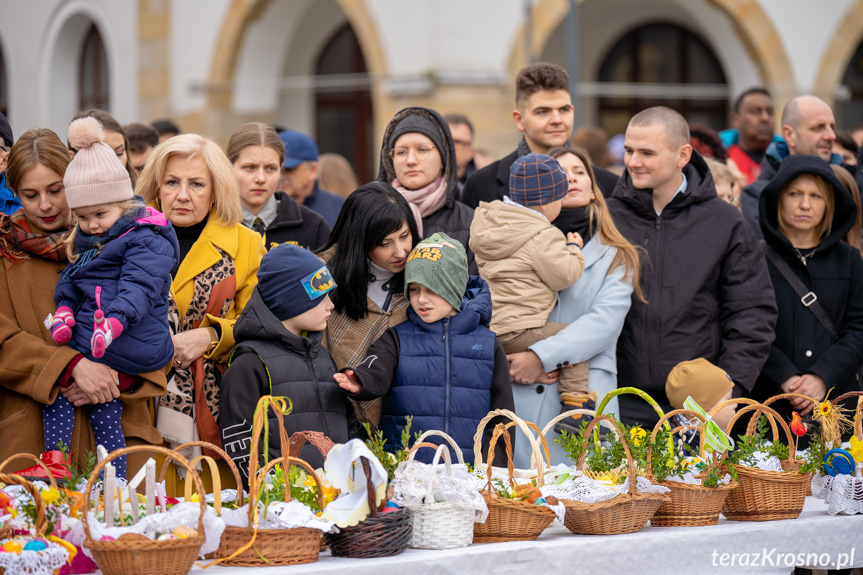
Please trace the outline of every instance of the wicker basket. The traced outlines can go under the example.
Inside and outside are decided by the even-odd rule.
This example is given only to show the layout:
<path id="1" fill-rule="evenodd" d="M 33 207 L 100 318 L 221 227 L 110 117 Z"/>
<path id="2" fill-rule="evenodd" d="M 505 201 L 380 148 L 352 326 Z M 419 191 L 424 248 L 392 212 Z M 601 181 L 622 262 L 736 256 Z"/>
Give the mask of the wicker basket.
<path id="1" fill-rule="evenodd" d="M 670 489 L 669 495 L 670 501 L 661 504 L 650 521 L 651 526 L 664 527 L 680 527 L 717 525 L 720 513 L 726 499 L 733 490 L 737 488 L 737 483 L 733 481 L 727 485 L 712 487 L 667 480 L 659 483 Z M 699 456 L 705 460 L 705 433 L 703 427 L 704 421 L 701 415 L 685 409 L 678 409 L 667 413 L 655 426 L 650 438 L 647 466 L 649 474 L 652 469 L 651 463 L 655 439 L 663 423 L 677 415 L 683 415 L 697 419 L 702 425 L 688 425 L 675 428 L 673 433 L 685 428 L 700 430 Z M 711 467 L 716 468 L 721 464 L 714 452 L 711 456 Z"/>
<path id="2" fill-rule="evenodd" d="M 789 448 L 789 458 L 782 462 L 783 472 L 768 471 L 741 465 L 733 465 L 738 475 L 739 488 L 731 493 L 723 506 L 722 513 L 728 520 L 745 521 L 767 521 L 797 518 L 802 511 L 811 474 L 802 474 L 797 471 L 799 463 L 791 454 L 793 448 Z M 773 409 L 762 404 L 746 406 L 737 412 L 727 426 L 728 433 L 738 419 L 751 410 L 756 412 L 749 426 L 754 425 L 761 413 L 767 416 L 773 432 L 773 441 L 779 441 L 776 421 L 781 425 L 790 446 L 794 445 L 792 434 L 787 425 Z M 722 404 L 716 407 L 721 408 Z"/>
<path id="3" fill-rule="evenodd" d="M 441 432 L 425 432 L 410 451 L 407 460 L 412 460 L 417 450 L 423 447 L 430 447 L 437 450 L 432 462 L 428 488 L 424 503 L 417 508 L 410 510 L 412 530 L 412 536 L 409 546 L 413 548 L 428 549 L 446 549 L 466 547 L 473 541 L 473 527 L 475 520 L 475 512 L 448 502 L 435 502 L 434 497 L 434 483 L 440 458 L 443 456 L 448 477 L 452 474 L 449 450 L 446 445 L 438 445 L 420 441 L 433 435 L 444 436 L 451 445 L 455 443 L 448 435 Z M 459 458 L 459 463 L 464 463 L 459 446 L 453 445 Z"/>
<path id="4" fill-rule="evenodd" d="M 351 527 L 340 528 L 340 532 L 336 534 L 324 534 L 324 538 L 333 556 L 360 558 L 386 557 L 402 553 L 408 546 L 412 535 L 410 515 L 405 509 L 386 513 L 379 513 L 376 504 L 375 490 L 371 478 L 370 464 L 367 458 L 361 457 L 362 468 L 366 476 L 368 500 L 369 507 L 371 511 L 370 516 Z"/>
<path id="5" fill-rule="evenodd" d="M 104 575 L 184 575 L 189 572 L 205 541 L 203 522 L 203 517 L 206 507 L 203 485 L 192 464 L 176 452 L 158 446 L 132 446 L 114 451 L 96 465 L 90 476 L 84 493 L 83 518 L 85 538 L 84 547 L 90 549 L 93 559 Z M 165 541 L 123 541 L 119 540 L 97 541 L 92 538 L 88 522 L 90 495 L 101 472 L 107 463 L 120 456 L 136 452 L 156 452 L 171 457 L 187 469 L 188 474 L 192 476 L 200 498 L 200 513 L 196 535 L 190 538 Z"/>
<path id="6" fill-rule="evenodd" d="M 507 458 L 507 469 L 511 486 L 515 477 L 510 436 L 506 428 L 516 424 L 527 437 L 533 453 L 532 460 L 536 462 L 536 470 L 531 470 L 521 476 L 534 476 L 538 486 L 542 487 L 547 458 L 541 456 L 532 429 L 539 431 L 534 424 L 523 421 L 509 410 L 494 410 L 486 415 L 479 423 L 474 439 L 474 452 L 475 462 L 482 462 L 481 445 L 486 426 L 495 417 L 504 416 L 513 422 L 506 426 L 499 424 L 495 427 L 488 450 L 486 472 L 488 480 L 486 488 L 482 493 L 488 506 L 489 513 L 485 523 L 474 523 L 473 543 L 489 543 L 528 540 L 535 540 L 555 520 L 555 514 L 551 509 L 524 501 L 509 499 L 498 496 L 491 486 L 491 471 L 494 458 L 494 449 L 499 438 L 503 435 Z M 548 451 L 544 436 L 540 435 L 541 440 Z"/>
<path id="7" fill-rule="evenodd" d="M 585 433 L 585 441 L 589 440 L 589 436 L 597 424 L 603 421 L 609 422 L 616 431 L 624 448 L 628 462 L 628 472 L 629 484 L 627 493 L 618 495 L 610 500 L 597 503 L 587 503 L 569 500 L 561 500 L 565 507 L 564 525 L 573 533 L 584 534 L 610 535 L 636 532 L 643 528 L 652 517 L 661 504 L 670 501 L 669 495 L 654 493 L 637 493 L 637 471 L 635 462 L 631 455 L 627 439 L 613 419 L 603 415 L 597 415 L 589 424 Z M 577 467 L 580 471 L 583 466 L 585 450 L 583 450 L 577 463 Z"/>
<path id="8" fill-rule="evenodd" d="M 226 527 L 215 555 L 217 563 L 234 566 L 281 566 L 314 562 L 318 560 L 321 547 L 321 530 L 309 528 L 271 529 L 258 529 L 258 500 L 265 475 L 277 464 L 281 464 L 286 476 L 291 464 L 303 466 L 315 481 L 319 507 L 324 507 L 319 479 L 312 468 L 303 460 L 289 456 L 290 444 L 281 414 L 286 410 L 285 405 L 276 398 L 266 396 L 261 399 L 255 412 L 249 463 L 250 490 L 249 507 L 249 527 Z M 282 458 L 272 460 L 258 473 L 259 449 L 264 423 L 270 406 L 280 415 L 275 418 L 278 424 Z M 289 482 L 285 481 L 284 490 L 284 501 L 291 501 Z"/>

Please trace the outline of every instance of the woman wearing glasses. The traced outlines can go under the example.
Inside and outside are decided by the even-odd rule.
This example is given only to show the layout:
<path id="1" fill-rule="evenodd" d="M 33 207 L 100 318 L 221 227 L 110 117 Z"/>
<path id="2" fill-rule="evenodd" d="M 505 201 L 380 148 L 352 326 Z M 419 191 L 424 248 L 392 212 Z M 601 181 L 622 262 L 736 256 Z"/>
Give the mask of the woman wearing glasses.
<path id="1" fill-rule="evenodd" d="M 436 232 L 442 232 L 462 243 L 467 251 L 470 274 L 479 275 L 473 254 L 468 248 L 470 224 L 473 218 L 473 210 L 458 200 L 457 164 L 452 136 L 445 120 L 436 111 L 419 107 L 409 107 L 398 112 L 389 123 L 384 135 L 381 154 L 381 162 L 378 180 L 391 185 L 408 201 L 416 220 L 420 238 L 425 238 Z"/>

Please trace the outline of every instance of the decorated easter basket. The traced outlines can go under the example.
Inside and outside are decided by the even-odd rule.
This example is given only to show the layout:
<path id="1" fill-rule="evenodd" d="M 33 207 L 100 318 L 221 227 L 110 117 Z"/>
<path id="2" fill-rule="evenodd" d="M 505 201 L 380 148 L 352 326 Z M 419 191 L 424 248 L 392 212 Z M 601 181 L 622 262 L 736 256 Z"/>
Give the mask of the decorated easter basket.
<path id="1" fill-rule="evenodd" d="M 35 538 L 27 538 L 33 540 L 42 540 L 45 544 L 45 548 L 37 551 L 27 550 L 0 553 L 0 575 L 51 575 L 71 561 L 69 551 L 64 547 L 56 543 L 45 540 L 47 527 L 46 510 L 38 488 L 31 482 L 17 475 L 0 473 L 0 482 L 9 485 L 19 485 L 25 488 L 32 498 L 36 511 Z M 7 529 L 5 535 L 0 536 L 0 546 L 15 540 L 10 538 L 13 534 L 12 529 Z M 57 487 L 51 478 L 52 486 Z"/>
<path id="2" fill-rule="evenodd" d="M 372 481 L 369 459 L 361 457 L 362 468 L 366 478 L 367 486 L 368 503 L 371 514 L 354 526 L 340 528 L 340 533 L 324 534 L 324 538 L 333 556 L 360 558 L 386 557 L 401 553 L 408 547 L 412 535 L 410 515 L 405 509 L 386 513 L 379 512 L 375 501 L 376 495 Z M 355 476 L 354 481 L 358 480 Z"/>
<path id="3" fill-rule="evenodd" d="M 334 446 L 334 442 L 323 433 L 315 431 L 298 431 L 290 436 L 290 457 L 299 458 L 303 447 L 307 443 L 315 447 L 325 459 L 330 449 Z M 321 537 L 320 546 L 320 551 L 323 551 L 327 548 L 325 540 Z"/>
<path id="4" fill-rule="evenodd" d="M 318 560 L 321 548 L 321 531 L 313 528 L 301 527 L 282 529 L 258 529 L 259 513 L 258 503 L 265 475 L 279 463 L 286 474 L 292 463 L 303 467 L 315 481 L 318 505 L 323 509 L 323 499 L 320 489 L 320 481 L 314 471 L 305 461 L 290 456 L 289 439 L 281 416 L 275 418 L 279 428 L 282 457 L 271 461 L 257 473 L 259 450 L 264 423 L 270 406 L 280 415 L 286 408 L 275 397 L 262 398 L 263 409 L 256 409 L 253 425 L 249 467 L 250 486 L 248 527 L 227 526 L 215 555 L 216 561 L 224 565 L 249 567 L 258 566 L 280 566 L 314 562 Z M 291 501 L 290 484 L 285 480 L 284 489 L 284 501 Z"/>
<path id="5" fill-rule="evenodd" d="M 661 504 L 670 501 L 668 495 L 661 493 L 637 492 L 637 468 L 631 454 L 628 442 L 617 422 L 608 416 L 598 415 L 590 422 L 585 431 L 585 443 L 590 440 L 589 435 L 601 421 L 608 422 L 616 431 L 625 452 L 628 464 L 628 491 L 609 500 L 593 503 L 564 499 L 560 501 L 565 507 L 564 525 L 573 533 L 592 535 L 610 535 L 636 532 L 643 528 L 653 516 Z M 576 469 L 583 470 L 585 450 L 580 453 Z"/>
<path id="6" fill-rule="evenodd" d="M 200 498 L 200 511 L 196 535 L 187 538 L 163 541 L 143 540 L 93 540 L 88 519 L 89 513 L 82 513 L 85 538 L 84 547 L 90 550 L 94 560 L 104 575 L 184 575 L 189 572 L 205 541 L 203 518 L 206 508 L 203 484 L 193 465 L 182 456 L 174 451 L 156 446 L 130 446 L 113 452 L 95 466 L 90 476 L 85 490 L 83 507 L 86 511 L 90 506 L 90 499 L 94 486 L 106 464 L 120 456 L 137 452 L 148 452 L 159 453 L 174 460 L 185 467 L 189 475 L 191 475 Z"/>
<path id="7" fill-rule="evenodd" d="M 503 416 L 513 421 L 508 426 L 501 424 L 495 427 L 488 449 L 486 472 L 487 482 L 482 494 L 486 501 L 489 511 L 486 523 L 473 523 L 473 543 L 489 543 L 528 540 L 535 540 L 555 520 L 555 514 L 551 509 L 525 501 L 505 498 L 498 495 L 492 487 L 492 475 L 491 470 L 494 459 L 494 449 L 498 440 L 503 436 L 507 458 L 507 468 L 510 485 L 514 485 L 514 470 L 511 440 L 506 428 L 516 424 L 530 442 L 536 468 L 526 475 L 534 475 L 538 487 L 542 487 L 548 451 L 544 436 L 540 436 L 545 448 L 546 456 L 544 460 L 540 453 L 532 429 L 539 431 L 534 424 L 523 421 L 509 410 L 494 410 L 486 415 L 479 423 L 474 439 L 474 462 L 482 462 L 481 450 L 482 440 L 487 424 L 496 416 Z"/>
<path id="8" fill-rule="evenodd" d="M 716 525 L 726 499 L 733 490 L 737 488 L 737 483 L 732 480 L 729 484 L 711 487 L 671 480 L 666 480 L 658 483 L 670 489 L 668 495 L 671 500 L 661 504 L 651 519 L 650 525 L 660 527 L 682 527 Z M 697 419 L 700 424 L 677 427 L 674 431 L 686 428 L 698 429 L 700 433 L 699 456 L 702 460 L 706 460 L 705 447 L 706 434 L 703 428 L 705 419 L 697 413 L 684 409 L 677 409 L 666 414 L 656 425 L 651 435 L 647 469 L 652 470 L 653 445 L 656 437 L 663 423 L 678 414 Z M 721 462 L 719 457 L 714 451 L 709 458 L 711 467 L 719 469 Z"/>
<path id="9" fill-rule="evenodd" d="M 437 450 L 432 462 L 426 500 L 419 508 L 411 510 L 412 537 L 409 546 L 413 548 L 428 549 L 446 549 L 466 547 L 473 541 L 475 512 L 448 502 L 435 502 L 434 497 L 434 481 L 440 458 L 444 459 L 447 475 L 452 474 L 449 450 L 446 446 L 422 441 L 433 435 L 443 437 L 457 455 L 459 464 L 464 464 L 462 451 L 449 435 L 438 431 L 428 431 L 423 434 L 409 452 L 408 461 L 413 460 L 418 449 L 428 447 Z"/>
<path id="10" fill-rule="evenodd" d="M 813 495 L 818 498 L 828 503 L 828 513 L 832 515 L 841 514 L 849 515 L 863 513 L 863 477 L 842 473 L 838 473 L 834 470 L 835 475 L 819 472 L 813 478 L 811 484 Z M 852 439 L 852 448 L 841 455 L 847 458 L 850 454 L 852 462 L 859 465 L 861 458 L 857 450 L 863 450 L 860 446 L 863 442 L 863 392 L 856 391 L 844 394 L 832 400 L 832 405 L 837 406 L 842 400 L 852 397 L 858 397 L 858 401 L 853 422 L 854 435 Z M 840 451 L 833 449 L 831 453 L 840 453 Z"/>
<path id="11" fill-rule="evenodd" d="M 728 520 L 745 521 L 767 521 L 797 518 L 802 511 L 811 474 L 798 473 L 799 461 L 789 451 L 789 457 L 781 463 L 783 471 L 769 471 L 738 464 L 733 464 L 738 476 L 739 487 L 730 493 L 723 506 L 722 513 Z M 729 422 L 726 430 L 729 434 L 735 422 L 747 412 L 755 411 L 750 427 L 754 425 L 762 412 L 767 417 L 771 425 L 774 442 L 779 440 L 777 421 L 785 433 L 789 445 L 794 445 L 793 437 L 788 426 L 776 412 L 770 407 L 755 403 L 746 406 L 739 410 Z M 732 399 L 714 406 L 713 414 L 730 402 L 740 402 L 740 399 Z M 747 428 L 747 433 L 752 434 L 751 430 Z"/>

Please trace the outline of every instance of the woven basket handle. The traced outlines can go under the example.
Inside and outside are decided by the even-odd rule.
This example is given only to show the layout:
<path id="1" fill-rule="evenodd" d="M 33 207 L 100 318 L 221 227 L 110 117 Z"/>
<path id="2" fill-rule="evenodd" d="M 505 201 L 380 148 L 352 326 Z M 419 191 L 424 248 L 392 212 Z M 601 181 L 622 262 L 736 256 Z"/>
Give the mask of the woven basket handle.
<path id="1" fill-rule="evenodd" d="M 863 412 L 863 391 L 853 391 L 840 395 L 831 401 L 835 405 L 844 400 L 853 397 L 857 397 L 858 400 L 855 412 L 854 423 L 854 434 L 857 436 L 858 440 L 863 440 Z"/>
<path id="2" fill-rule="evenodd" d="M 239 471 L 236 465 L 227 453 L 220 447 L 208 442 L 202 441 L 193 441 L 181 445 L 173 449 L 178 453 L 185 449 L 193 447 L 200 447 L 208 449 L 221 457 L 227 464 L 234 478 L 237 489 L 237 505 L 241 507 L 244 503 L 244 493 Z M 165 478 L 169 464 L 173 459 L 169 457 L 165 459 L 159 475 L 158 482 L 161 483 Z M 220 514 L 221 496 L 220 490 L 214 490 L 214 498 L 217 502 L 216 514 Z M 191 484 L 187 477 L 186 486 L 187 491 L 190 488 Z M 217 472 L 213 473 L 211 467 L 211 473 L 214 478 L 219 475 Z M 192 464 L 197 464 L 197 461 L 193 461 Z"/>
<path id="3" fill-rule="evenodd" d="M 624 449 L 628 464 L 628 493 L 634 496 L 637 492 L 637 468 L 634 460 L 631 454 L 629 443 L 618 422 L 612 418 L 604 415 L 597 415 L 588 425 L 585 431 L 584 438 L 584 442 L 576 466 L 578 470 L 582 470 L 588 442 L 590 438 L 590 433 L 603 421 L 607 423 L 611 428 L 615 430 L 619 438 Z"/>
<path id="4" fill-rule="evenodd" d="M 768 406 L 761 404 L 748 405 L 741 409 L 731 418 L 726 429 L 726 434 L 730 432 L 737 420 L 749 411 L 757 411 L 753 417 L 757 417 L 761 414 L 765 415 L 772 423 L 773 435 L 773 442 L 779 441 L 779 435 L 775 423 L 777 421 L 785 433 L 788 443 L 789 448 L 787 461 L 792 462 L 796 459 L 796 454 L 792 456 L 792 447 L 794 444 L 794 439 L 789 427 L 777 412 Z"/>
<path id="5" fill-rule="evenodd" d="M 288 435 L 284 425 L 282 413 L 289 410 L 287 401 L 283 398 L 276 398 L 272 396 L 263 396 L 259 401 L 254 415 L 252 434 L 248 475 L 250 488 L 249 520 L 251 526 L 254 520 L 253 516 L 259 496 L 258 492 L 263 481 L 264 476 L 258 473 L 260 443 L 263 430 L 268 411 L 271 407 L 278 415 L 276 419 L 279 430 L 280 449 L 282 456 L 281 460 L 286 464 L 282 467 L 287 472 L 288 468 L 287 458 L 290 452 Z M 289 482 L 285 481 L 284 495 L 285 501 L 290 501 L 290 489 Z M 269 446 L 265 444 L 264 448 L 268 454 Z"/>
<path id="6" fill-rule="evenodd" d="M 290 465 L 293 464 L 303 467 L 307 471 L 314 481 L 317 489 L 316 493 L 318 505 L 320 509 L 324 509 L 324 502 L 322 489 L 320 479 L 311 466 L 303 459 L 288 456 L 283 458 L 274 459 L 269 462 L 258 472 L 262 479 L 268 473 L 277 465 L 282 464 L 285 477 L 285 484 L 287 488 L 285 500 L 287 502 L 291 501 L 290 487 L 287 478 Z M 256 495 L 253 504 L 257 503 Z"/>
<path id="7" fill-rule="evenodd" d="M 199 462 L 206 462 L 212 477 L 212 481 L 214 501 L 214 509 L 217 515 L 221 515 L 221 479 L 216 461 L 211 457 L 207 455 L 199 455 L 190 460 L 190 465 L 197 466 Z M 185 479 L 184 492 L 184 501 L 190 501 L 192 496 L 193 480 L 191 475 L 187 474 Z"/>
<path id="8" fill-rule="evenodd" d="M 440 445 L 429 442 L 416 442 L 410 449 L 408 453 L 407 460 L 409 461 L 414 459 L 417 451 L 421 448 L 427 448 L 436 449 L 442 445 Z"/>
<path id="9" fill-rule="evenodd" d="M 446 441 L 451 447 L 456 456 L 457 460 L 459 464 L 464 464 L 464 460 L 462 450 L 451 436 L 442 431 L 436 430 L 430 430 L 421 434 L 416 443 L 420 443 L 433 436 L 440 437 Z"/>
<path id="10" fill-rule="evenodd" d="M 768 406 L 776 401 L 783 399 L 799 398 L 807 400 L 813 403 L 813 408 L 817 407 L 818 401 L 811 397 L 802 394 L 792 393 L 782 393 L 784 394 L 779 394 L 766 399 L 762 403 L 763 406 Z M 756 430 L 757 422 L 760 416 L 759 414 L 753 414 L 746 428 L 746 435 L 752 435 Z"/>
<path id="11" fill-rule="evenodd" d="M 648 447 L 646 464 L 647 468 L 647 472 L 652 478 L 652 467 L 653 447 L 657 436 L 660 430 L 666 422 L 677 415 L 683 415 L 689 418 L 693 417 L 698 420 L 699 425 L 685 425 L 672 430 L 672 433 L 678 429 L 688 428 L 701 431 L 699 443 L 699 456 L 704 457 L 705 434 L 703 430 L 704 418 L 698 413 L 685 409 L 675 409 L 665 414 L 657 423 L 654 427 L 650 436 Z"/>
<path id="12" fill-rule="evenodd" d="M 302 449 L 307 442 L 315 447 L 325 459 L 330 449 L 334 446 L 334 442 L 323 433 L 315 431 L 299 431 L 292 434 L 289 439 L 290 453 L 291 457 L 299 458 Z"/>
<path id="13" fill-rule="evenodd" d="M 39 457 L 29 453 L 17 453 L 6 458 L 0 465 L 0 473 L 4 469 L 7 464 L 12 461 L 18 459 L 27 459 L 35 462 L 46 472 L 48 481 L 55 490 L 59 488 L 55 479 L 49 469 Z"/>
<path id="14" fill-rule="evenodd" d="M 492 466 L 495 454 L 494 449 L 499 439 L 503 436 L 507 458 L 507 467 L 510 485 L 514 484 L 514 470 L 512 448 L 510 435 L 506 430 L 506 426 L 499 422 L 495 427 L 489 445 L 486 474 L 487 476 L 487 484 L 486 488 L 490 497 L 492 493 Z"/>
<path id="15" fill-rule="evenodd" d="M 426 503 L 434 503 L 434 484 L 439 463 L 442 456 L 445 462 L 446 474 L 448 477 L 452 475 L 451 461 L 448 448 L 444 445 L 438 445 L 431 466 L 431 473 L 425 500 Z"/>
<path id="16" fill-rule="evenodd" d="M 714 417 L 721 409 L 730 405 L 737 405 L 741 404 L 745 406 L 761 406 L 761 403 L 751 399 L 742 397 L 734 398 L 723 401 L 713 407 L 708 413 L 710 417 Z M 778 436 L 778 429 L 775 421 L 768 418 L 770 423 L 772 432 L 776 438 Z M 757 412 L 752 416 L 756 421 L 762 412 Z M 730 437 L 731 428 L 727 427 L 726 432 Z"/>
<path id="17" fill-rule="evenodd" d="M 365 475 L 367 487 L 367 499 L 370 510 L 370 514 L 372 518 L 376 518 L 378 514 L 376 499 L 376 494 L 371 476 L 370 461 L 364 456 L 360 456 L 360 460 L 363 471 Z"/>
<path id="18" fill-rule="evenodd" d="M 47 527 L 47 520 L 45 516 L 45 506 L 39 490 L 34 484 L 20 476 L 12 474 L 0 473 L 0 482 L 12 485 L 19 485 L 25 488 L 33 500 L 36 512 L 36 532 L 37 537 L 44 537 Z M 13 456 L 8 459 L 12 459 L 17 456 Z M 56 490 L 56 484 L 52 487 Z"/>
<path id="19" fill-rule="evenodd" d="M 97 464 L 91 473 L 84 492 L 84 499 L 83 510 L 89 510 L 90 496 L 96 482 L 105 466 L 111 461 L 123 455 L 143 452 L 160 454 L 171 457 L 186 468 L 188 473 L 193 476 L 200 501 L 200 514 L 198 520 L 198 534 L 203 536 L 203 517 L 206 510 L 206 493 L 199 475 L 192 464 L 177 452 L 162 447 L 149 445 L 140 445 L 127 447 L 112 452 L 107 457 Z M 93 540 L 88 521 L 88 512 L 82 513 L 86 541 L 92 542 Z M 112 497 L 115 495 L 105 493 L 106 497 Z M 122 498 L 120 511 L 122 515 Z M 130 502 L 133 506 L 137 502 Z"/>
<path id="20" fill-rule="evenodd" d="M 536 440 L 528 425 L 524 421 L 511 411 L 503 409 L 498 409 L 489 412 L 479 423 L 474 438 L 474 464 L 476 465 L 484 460 L 482 456 L 481 449 L 482 441 L 486 426 L 492 419 L 498 416 L 503 416 L 510 420 L 515 422 L 527 438 L 530 444 L 533 458 L 532 460 L 537 462 L 537 479 L 539 487 L 543 485 L 543 481 L 544 469 L 546 465 L 541 456 Z M 491 475 L 491 471 L 489 468 L 488 472 L 489 478 Z M 488 449 L 492 450 L 493 444 Z"/>
<path id="21" fill-rule="evenodd" d="M 524 421 L 524 424 L 529 428 L 537 433 L 545 458 L 545 467 L 547 468 L 550 463 L 551 458 L 548 444 L 545 436 L 534 422 Z M 536 468 L 537 463 L 532 454 L 531 461 L 531 469 Z M 507 430 L 515 425 L 515 422 L 506 423 L 506 428 Z"/>

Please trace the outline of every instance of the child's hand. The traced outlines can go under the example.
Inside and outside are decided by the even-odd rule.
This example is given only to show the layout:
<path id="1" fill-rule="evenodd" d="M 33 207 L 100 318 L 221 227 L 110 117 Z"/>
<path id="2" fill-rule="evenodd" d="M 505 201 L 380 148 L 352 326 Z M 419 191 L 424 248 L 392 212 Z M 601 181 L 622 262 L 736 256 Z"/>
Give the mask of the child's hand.
<path id="1" fill-rule="evenodd" d="M 66 306 L 62 306 L 53 314 L 50 329 L 53 341 L 58 344 L 66 344 L 71 340 L 72 330 L 75 324 L 75 320 L 72 310 Z"/>
<path id="2" fill-rule="evenodd" d="M 333 377 L 340 387 L 349 393 L 354 394 L 358 393 L 361 389 L 361 385 L 353 370 L 348 369 L 343 373 L 336 373 Z"/>
<path id="3" fill-rule="evenodd" d="M 567 242 L 569 244 L 575 244 L 582 248 L 584 244 L 583 238 L 581 237 L 579 233 L 575 232 L 570 232 L 566 234 Z"/>
<path id="4" fill-rule="evenodd" d="M 96 310 L 94 318 L 94 327 L 93 334 L 91 338 L 91 352 L 95 358 L 99 358 L 103 357 L 106 350 L 113 340 L 121 334 L 123 330 L 122 324 L 116 318 L 106 318 L 101 310 Z"/>

